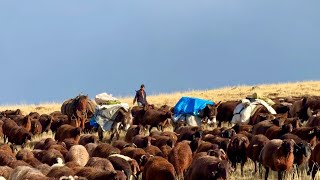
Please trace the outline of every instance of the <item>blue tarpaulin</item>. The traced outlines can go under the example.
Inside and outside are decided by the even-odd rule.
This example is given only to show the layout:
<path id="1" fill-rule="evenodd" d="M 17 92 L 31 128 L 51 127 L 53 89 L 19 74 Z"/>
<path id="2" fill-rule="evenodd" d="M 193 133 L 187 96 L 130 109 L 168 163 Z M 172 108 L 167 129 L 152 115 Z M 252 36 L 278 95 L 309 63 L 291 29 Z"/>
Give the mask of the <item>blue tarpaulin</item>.
<path id="1" fill-rule="evenodd" d="M 197 116 L 199 112 L 205 108 L 207 104 L 212 105 L 214 105 L 214 103 L 215 102 L 211 101 L 197 98 L 187 97 L 182 97 L 175 106 L 174 109 L 174 113 L 175 117 L 186 114 L 193 115 Z"/>

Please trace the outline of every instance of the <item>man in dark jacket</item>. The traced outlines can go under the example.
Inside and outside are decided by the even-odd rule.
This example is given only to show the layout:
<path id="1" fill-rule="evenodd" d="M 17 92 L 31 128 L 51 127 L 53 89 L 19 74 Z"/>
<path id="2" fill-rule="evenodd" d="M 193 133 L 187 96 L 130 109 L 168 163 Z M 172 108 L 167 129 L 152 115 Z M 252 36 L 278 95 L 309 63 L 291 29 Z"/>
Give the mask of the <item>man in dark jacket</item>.
<path id="1" fill-rule="evenodd" d="M 142 106 L 142 107 L 146 105 L 147 103 L 146 97 L 146 93 L 144 87 L 145 87 L 143 83 L 140 87 L 140 90 L 136 91 L 136 93 L 135 97 L 133 101 L 133 103 L 134 105 L 137 100 L 138 106 Z"/>

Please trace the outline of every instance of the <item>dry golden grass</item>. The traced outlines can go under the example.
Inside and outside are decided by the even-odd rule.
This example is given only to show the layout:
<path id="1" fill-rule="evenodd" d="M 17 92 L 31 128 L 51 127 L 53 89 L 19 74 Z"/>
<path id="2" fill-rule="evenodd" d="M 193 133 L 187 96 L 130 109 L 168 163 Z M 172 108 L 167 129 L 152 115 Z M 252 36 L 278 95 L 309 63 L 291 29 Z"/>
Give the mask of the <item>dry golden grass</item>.
<path id="1" fill-rule="evenodd" d="M 257 92 L 263 96 L 271 98 L 278 97 L 296 96 L 311 95 L 320 95 L 320 81 L 306 81 L 304 82 L 285 83 L 273 84 L 263 84 L 250 86 L 244 85 L 214 89 L 210 90 L 197 90 L 185 92 L 179 92 L 168 94 L 163 94 L 148 96 L 148 102 L 154 104 L 158 106 L 165 104 L 172 106 L 174 106 L 182 96 L 196 97 L 215 101 L 215 102 L 231 100 L 237 100 L 245 97 L 253 93 L 253 92 Z M 21 109 L 24 114 L 28 114 L 29 112 L 48 113 L 59 110 L 63 102 L 58 103 L 56 102 L 54 103 L 45 103 L 37 105 L 31 104 L 0 106 L 0 111 L 8 109 Z M 120 101 L 128 103 L 131 106 L 133 97 L 127 97 L 125 98 L 120 98 Z M 72 97 L 66 97 L 67 99 Z M 93 96 L 90 97 L 93 98 Z"/>

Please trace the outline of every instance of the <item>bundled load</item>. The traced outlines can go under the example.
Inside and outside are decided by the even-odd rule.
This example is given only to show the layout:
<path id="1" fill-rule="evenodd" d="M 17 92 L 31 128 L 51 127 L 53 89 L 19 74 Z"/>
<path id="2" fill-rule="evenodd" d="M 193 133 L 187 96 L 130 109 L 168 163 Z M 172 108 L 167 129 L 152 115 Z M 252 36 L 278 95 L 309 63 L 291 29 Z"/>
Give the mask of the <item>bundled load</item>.
<path id="1" fill-rule="evenodd" d="M 201 114 L 204 108 L 208 105 L 214 105 L 214 102 L 207 100 L 197 98 L 187 97 L 182 97 L 175 106 L 174 109 L 174 120 L 175 122 L 180 121 L 185 121 L 186 123 L 187 124 L 191 126 L 197 126 L 201 124 L 201 118 L 199 117 Z"/>
<path id="2" fill-rule="evenodd" d="M 274 102 L 273 101 L 267 98 L 264 98 L 255 93 L 254 92 L 252 96 L 248 96 L 246 99 L 242 99 L 240 104 L 238 104 L 234 110 L 233 115 L 234 113 L 231 123 L 235 124 L 238 123 L 249 123 L 251 117 L 261 105 L 265 107 L 271 114 L 276 114 L 276 111 L 270 106 L 274 104 Z"/>
<path id="3" fill-rule="evenodd" d="M 100 94 L 99 94 L 95 96 L 95 100 L 98 105 L 105 105 L 120 104 L 121 102 L 116 98 L 111 95 L 113 94 L 108 94 L 105 92 Z"/>

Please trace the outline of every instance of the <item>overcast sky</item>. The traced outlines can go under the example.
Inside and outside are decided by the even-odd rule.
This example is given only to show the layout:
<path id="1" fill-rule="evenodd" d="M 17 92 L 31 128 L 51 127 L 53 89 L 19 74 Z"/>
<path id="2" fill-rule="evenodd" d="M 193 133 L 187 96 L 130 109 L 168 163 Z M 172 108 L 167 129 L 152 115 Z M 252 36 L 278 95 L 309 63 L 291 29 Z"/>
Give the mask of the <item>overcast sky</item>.
<path id="1" fill-rule="evenodd" d="M 165 92 L 183 91 L 193 89 L 206 89 L 226 86 L 307 80 L 318 80 L 320 76 L 320 0 L 298 1 L 284 0 L 280 1 L 260 0 L 205 0 L 201 1 L 179 0 L 170 0 L 152 1 L 148 0 L 130 1 L 110 1 L 106 0 L 96 1 L 73 0 L 65 1 L 37 1 L 0 1 L 0 65 L 1 69 L 0 104 L 38 103 L 43 102 L 61 102 L 82 92 L 93 98 L 97 93 L 106 92 L 119 96 L 133 95 L 143 82 L 149 95 Z"/>

